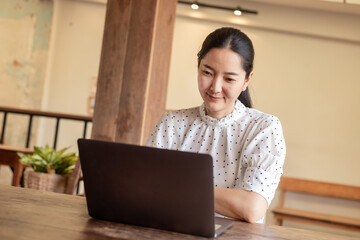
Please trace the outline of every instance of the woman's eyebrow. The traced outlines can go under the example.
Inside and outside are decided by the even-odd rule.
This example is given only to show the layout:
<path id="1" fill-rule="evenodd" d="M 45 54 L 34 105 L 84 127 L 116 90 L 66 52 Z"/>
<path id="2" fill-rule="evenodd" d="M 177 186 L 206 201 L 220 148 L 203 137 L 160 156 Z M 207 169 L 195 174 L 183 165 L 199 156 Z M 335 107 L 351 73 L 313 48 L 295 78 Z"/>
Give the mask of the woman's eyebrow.
<path id="1" fill-rule="evenodd" d="M 224 74 L 230 75 L 234 75 L 237 76 L 240 74 L 233 72 L 224 72 Z"/>
<path id="2" fill-rule="evenodd" d="M 233 72 L 224 72 L 224 74 L 230 75 L 234 75 L 237 76 L 240 74 Z M 213 71 L 215 71 L 215 69 L 208 65 L 207 64 L 203 64 L 204 67 L 208 68 Z"/>
<path id="3" fill-rule="evenodd" d="M 210 66 L 206 64 L 203 64 L 204 67 L 208 68 L 213 71 L 215 71 L 215 69 Z"/>

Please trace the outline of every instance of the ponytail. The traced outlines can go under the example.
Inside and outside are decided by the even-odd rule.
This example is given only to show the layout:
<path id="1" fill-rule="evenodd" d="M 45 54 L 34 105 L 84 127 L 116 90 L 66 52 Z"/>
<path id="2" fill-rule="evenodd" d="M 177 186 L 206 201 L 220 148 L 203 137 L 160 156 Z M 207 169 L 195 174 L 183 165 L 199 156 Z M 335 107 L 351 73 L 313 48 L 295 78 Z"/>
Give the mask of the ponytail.
<path id="1" fill-rule="evenodd" d="M 251 108 L 252 108 L 252 102 L 249 92 L 248 87 L 245 91 L 241 92 L 241 93 L 238 98 L 238 100 L 246 106 L 246 107 Z"/>

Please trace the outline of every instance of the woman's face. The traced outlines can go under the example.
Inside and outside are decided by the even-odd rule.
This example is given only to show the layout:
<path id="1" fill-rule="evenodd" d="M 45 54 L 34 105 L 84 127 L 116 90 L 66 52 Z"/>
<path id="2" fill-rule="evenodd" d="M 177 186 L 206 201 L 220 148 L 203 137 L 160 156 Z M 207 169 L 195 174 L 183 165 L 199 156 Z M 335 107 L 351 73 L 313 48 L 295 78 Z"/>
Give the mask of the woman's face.
<path id="1" fill-rule="evenodd" d="M 241 58 L 238 54 L 227 48 L 212 48 L 200 62 L 198 70 L 198 85 L 199 91 L 204 101 L 207 115 L 217 119 L 220 119 L 231 113 L 234 109 L 235 102 L 240 93 L 245 90 L 252 76 L 252 72 L 247 80 L 246 78 L 245 80 L 246 72 L 242 69 Z"/>

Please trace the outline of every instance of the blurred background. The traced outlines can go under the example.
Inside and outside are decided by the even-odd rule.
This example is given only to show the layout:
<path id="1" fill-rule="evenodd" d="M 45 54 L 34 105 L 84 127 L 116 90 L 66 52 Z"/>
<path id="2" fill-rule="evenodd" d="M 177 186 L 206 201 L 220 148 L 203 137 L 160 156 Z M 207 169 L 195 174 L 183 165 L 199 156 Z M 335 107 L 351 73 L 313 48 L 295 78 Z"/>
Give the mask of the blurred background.
<path id="1" fill-rule="evenodd" d="M 230 26 L 242 29 L 252 40 L 256 51 L 254 73 L 250 88 L 255 108 L 278 117 L 282 123 L 287 146 L 287 154 L 284 174 L 287 176 L 349 185 L 360 186 L 360 107 L 360 19 L 360 1 L 282 0 L 221 0 L 202 0 L 201 3 L 231 7 L 240 7 L 257 11 L 257 15 L 244 13 L 238 17 L 229 11 L 202 7 L 195 11 L 187 4 L 178 4 L 175 24 L 168 91 L 166 106 L 168 110 L 198 106 L 202 101 L 197 89 L 197 63 L 196 56 L 206 35 L 217 28 L 224 26 Z M 106 0 L 0 0 L 0 106 L 40 110 L 91 116 L 93 99 L 95 95 L 106 9 Z M 292 206 L 302 205 L 326 213 L 330 207 L 341 216 L 360 217 L 360 203 L 295 194 L 289 196 Z M 8 145 L 23 146 L 27 130 L 27 120 L 18 116 L 9 116 L 5 140 Z M 40 119 L 34 122 L 30 146 L 52 144 L 55 120 Z M 82 124 L 64 121 L 59 132 L 58 148 L 70 146 L 76 152 L 76 139 L 82 136 Z M 301 227 L 323 231 L 359 236 L 357 233 L 285 222 L 285 226 Z M 0 184 L 10 184 L 12 173 L 8 167 L 0 166 Z M 267 224 L 274 224 L 274 219 L 269 211 L 267 218 Z M 277 205 L 279 200 L 277 195 L 269 209 Z M 91 135 L 91 124 L 86 134 Z M 0 113 L 0 124 L 3 119 Z"/>

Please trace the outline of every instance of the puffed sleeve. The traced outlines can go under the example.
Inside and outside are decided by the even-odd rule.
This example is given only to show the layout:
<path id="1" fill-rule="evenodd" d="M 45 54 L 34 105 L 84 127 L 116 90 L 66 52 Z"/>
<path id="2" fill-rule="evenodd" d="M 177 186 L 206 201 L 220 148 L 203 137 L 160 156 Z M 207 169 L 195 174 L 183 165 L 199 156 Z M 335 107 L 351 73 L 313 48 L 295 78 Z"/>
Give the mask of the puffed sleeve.
<path id="1" fill-rule="evenodd" d="M 280 121 L 275 116 L 271 116 L 264 119 L 254 128 L 250 131 L 245 142 L 243 154 L 242 167 L 246 169 L 242 183 L 242 188 L 246 190 L 255 192 L 263 196 L 267 201 L 269 206 L 275 194 L 275 192 L 280 181 L 280 178 L 283 173 L 283 165 L 285 160 L 286 150 L 285 141 L 283 135 L 282 127 Z"/>
<path id="2" fill-rule="evenodd" d="M 173 118 L 171 112 L 169 112 L 164 114 L 160 120 L 154 128 L 148 140 L 146 145 L 152 147 L 169 149 L 169 146 L 171 146 L 174 131 L 173 130 L 174 127 L 173 122 Z"/>

